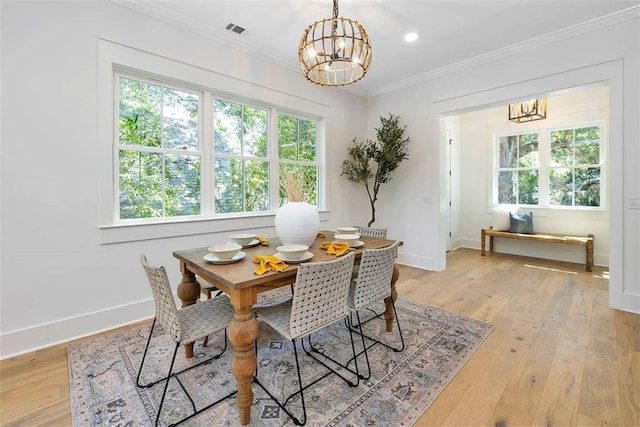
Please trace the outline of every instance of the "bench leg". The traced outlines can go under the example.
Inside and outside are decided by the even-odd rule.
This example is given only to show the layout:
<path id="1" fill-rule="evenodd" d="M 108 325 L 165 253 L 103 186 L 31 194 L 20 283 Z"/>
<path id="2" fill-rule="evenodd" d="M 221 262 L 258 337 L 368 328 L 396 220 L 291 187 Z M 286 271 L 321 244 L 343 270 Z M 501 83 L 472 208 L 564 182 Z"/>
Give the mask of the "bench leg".
<path id="1" fill-rule="evenodd" d="M 587 241 L 586 248 L 586 271 L 591 272 L 592 272 L 593 260 L 594 241 L 594 237 L 592 233 L 587 236 L 591 238 L 591 240 Z"/>
<path id="2" fill-rule="evenodd" d="M 489 250 L 490 252 L 494 252 L 494 236 L 490 236 L 489 239 Z"/>
<path id="3" fill-rule="evenodd" d="M 485 250 L 485 245 L 486 233 L 485 229 L 481 229 L 481 256 L 485 256 L 486 255 Z"/>

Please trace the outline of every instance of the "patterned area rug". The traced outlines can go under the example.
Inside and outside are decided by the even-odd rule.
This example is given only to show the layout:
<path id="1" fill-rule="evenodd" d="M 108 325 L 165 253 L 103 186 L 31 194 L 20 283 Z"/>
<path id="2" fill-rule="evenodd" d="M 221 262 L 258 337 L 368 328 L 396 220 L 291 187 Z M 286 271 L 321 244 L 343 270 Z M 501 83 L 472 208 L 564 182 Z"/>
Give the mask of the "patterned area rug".
<path id="1" fill-rule="evenodd" d="M 360 382 L 359 387 L 350 387 L 333 374 L 304 391 L 309 426 L 395 426 L 412 425 L 429 406 L 493 329 L 492 325 L 431 307 L 400 299 L 396 303 L 406 345 L 404 352 L 396 353 L 378 344 L 369 351 L 372 373 L 370 380 Z M 144 326 L 82 344 L 68 346 L 73 421 L 75 426 L 149 426 L 154 424 L 163 384 L 159 384 L 147 389 L 139 389 L 134 385 L 150 326 Z M 298 388 L 292 345 L 262 322 L 258 347 L 259 379 L 277 396 L 287 396 Z M 231 345 L 221 358 L 184 373 L 181 379 L 198 405 L 205 406 L 235 389 L 235 380 L 230 372 Z M 255 397 L 251 412 L 251 426 L 288 426 L 294 424 L 258 386 L 253 386 Z M 175 345 L 157 328 L 143 376 L 149 380 L 165 375 Z M 342 361 L 352 357 L 348 331 L 342 323 L 314 335 L 313 343 Z M 213 425 L 232 426 L 239 425 L 236 398 L 230 398 L 186 422 L 185 426 Z M 172 379 L 160 420 L 162 426 L 189 415 L 192 408 L 177 381 Z M 389 345 L 399 346 L 397 331 L 386 334 L 384 317 L 366 323 L 365 332 L 371 335 L 380 334 Z M 326 369 L 299 350 L 304 383 L 321 376 Z M 195 344 L 196 359 L 222 350 L 224 335 L 210 337 L 208 348 Z M 291 400 L 291 410 L 296 414 L 302 414 L 299 396 Z M 176 363 L 182 367 L 189 364 L 181 347 Z M 357 362 L 362 366 L 365 360 L 362 355 Z M 361 348 L 361 341 L 356 341 L 356 348 Z"/>

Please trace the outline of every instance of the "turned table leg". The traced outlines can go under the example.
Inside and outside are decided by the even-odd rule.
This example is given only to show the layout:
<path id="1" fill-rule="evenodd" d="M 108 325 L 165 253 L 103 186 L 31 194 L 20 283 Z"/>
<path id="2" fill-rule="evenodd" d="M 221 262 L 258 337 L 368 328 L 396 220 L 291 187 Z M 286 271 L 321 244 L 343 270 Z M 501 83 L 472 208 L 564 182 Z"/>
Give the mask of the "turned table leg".
<path id="1" fill-rule="evenodd" d="M 196 303 L 200 294 L 200 285 L 196 278 L 195 274 L 189 270 L 184 263 L 180 263 L 180 269 L 183 276 L 181 281 L 177 288 L 177 294 L 182 302 L 182 308 Z M 194 343 L 185 343 L 185 358 L 193 358 L 193 347 Z"/>
<path id="2" fill-rule="evenodd" d="M 485 256 L 486 254 L 485 247 L 486 231 L 485 229 L 481 229 L 481 256 Z"/>
<path id="3" fill-rule="evenodd" d="M 237 382 L 238 389 L 236 397 L 236 402 L 238 407 L 241 425 L 247 425 L 250 421 L 250 412 L 254 397 L 252 389 L 252 382 L 257 366 L 254 343 L 259 331 L 259 325 L 255 318 L 252 306 L 256 301 L 256 295 L 253 288 L 248 288 L 241 290 L 236 290 L 230 295 L 235 311 L 234 318 L 227 329 L 229 340 L 233 347 L 233 357 L 231 366 L 232 372 Z"/>
<path id="4" fill-rule="evenodd" d="M 393 307 L 392 303 L 397 300 L 397 296 L 396 283 L 399 277 L 399 272 L 398 268 L 394 264 L 394 269 L 391 281 L 391 297 L 385 298 L 385 310 L 386 328 L 387 332 L 393 332 L 393 324 L 395 319 Z"/>

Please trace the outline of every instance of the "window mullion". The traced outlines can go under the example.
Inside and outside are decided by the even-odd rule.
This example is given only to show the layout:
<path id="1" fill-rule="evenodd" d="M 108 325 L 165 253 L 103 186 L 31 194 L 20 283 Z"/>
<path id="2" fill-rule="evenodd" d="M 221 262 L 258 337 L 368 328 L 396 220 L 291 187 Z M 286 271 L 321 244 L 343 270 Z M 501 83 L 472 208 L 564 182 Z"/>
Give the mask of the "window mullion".
<path id="1" fill-rule="evenodd" d="M 200 139 L 201 165 L 201 184 L 202 214 L 206 217 L 210 217 L 214 215 L 214 190 L 215 188 L 213 168 L 213 145 L 214 135 L 212 97 L 209 92 L 202 93 L 200 121 L 201 126 Z"/>
<path id="2" fill-rule="evenodd" d="M 280 186 L 279 177 L 279 168 L 280 166 L 278 150 L 278 111 L 275 107 L 268 110 L 268 132 L 267 136 L 268 140 L 267 147 L 268 152 L 267 157 L 269 160 L 269 168 L 270 172 L 269 177 L 270 184 L 269 199 L 269 211 L 275 211 L 279 208 L 280 202 L 280 194 L 279 190 Z"/>
<path id="3" fill-rule="evenodd" d="M 539 133 L 539 206 L 544 207 L 548 207 L 550 198 L 550 183 L 549 179 L 550 169 L 550 158 L 551 160 L 550 151 L 551 147 L 550 138 L 550 130 L 548 130 Z"/>

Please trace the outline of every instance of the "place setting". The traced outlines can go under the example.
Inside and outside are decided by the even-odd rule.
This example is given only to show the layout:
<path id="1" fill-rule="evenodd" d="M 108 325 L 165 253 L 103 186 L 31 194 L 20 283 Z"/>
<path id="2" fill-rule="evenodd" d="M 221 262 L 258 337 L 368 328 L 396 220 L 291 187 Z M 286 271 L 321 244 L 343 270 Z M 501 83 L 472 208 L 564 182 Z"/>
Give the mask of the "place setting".
<path id="1" fill-rule="evenodd" d="M 356 249 L 364 246 L 364 242 L 360 241 L 360 235 L 357 227 L 348 227 L 336 227 L 337 232 L 334 235 L 334 239 L 339 242 L 344 242 L 348 243 L 349 247 Z"/>
<path id="2" fill-rule="evenodd" d="M 308 251 L 309 246 L 298 244 L 291 244 L 287 245 L 284 245 L 277 247 L 277 252 L 273 255 L 282 261 L 293 264 L 307 261 L 313 257 L 313 253 Z"/>
<path id="3" fill-rule="evenodd" d="M 229 237 L 234 242 L 242 246 L 242 248 L 251 248 L 261 244 L 264 246 L 269 246 L 269 241 L 263 237 L 257 235 L 252 233 L 242 233 L 238 234 L 234 234 Z"/>
<path id="4" fill-rule="evenodd" d="M 360 235 L 356 227 L 337 227 L 336 232 L 333 237 L 334 241 L 328 241 L 320 243 L 320 248 L 326 250 L 328 255 L 333 255 L 340 256 L 352 251 L 365 245 L 364 242 L 360 241 Z"/>
<path id="5" fill-rule="evenodd" d="M 243 259 L 246 255 L 246 253 L 241 251 L 244 246 L 233 242 L 218 244 L 208 247 L 209 254 L 204 255 L 204 260 L 213 264 L 229 264 L 237 262 Z"/>

